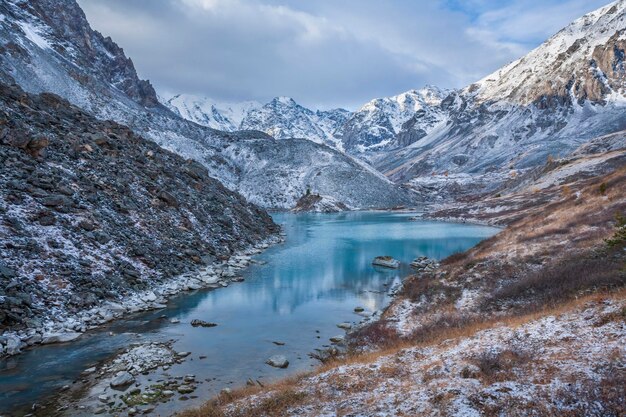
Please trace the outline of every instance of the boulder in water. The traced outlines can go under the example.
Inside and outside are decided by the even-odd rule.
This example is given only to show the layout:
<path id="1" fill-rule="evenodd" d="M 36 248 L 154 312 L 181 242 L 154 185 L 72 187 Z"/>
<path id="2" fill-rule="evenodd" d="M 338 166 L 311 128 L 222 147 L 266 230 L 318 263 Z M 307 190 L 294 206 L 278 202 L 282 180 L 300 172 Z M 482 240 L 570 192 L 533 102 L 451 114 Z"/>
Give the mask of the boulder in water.
<path id="1" fill-rule="evenodd" d="M 215 323 L 205 321 L 197 319 L 193 319 L 190 324 L 194 327 L 214 327 L 218 325 Z"/>
<path id="2" fill-rule="evenodd" d="M 271 357 L 264 363 L 277 368 L 287 368 L 289 364 L 289 362 L 285 356 L 281 355 L 275 355 Z"/>
<path id="3" fill-rule="evenodd" d="M 379 256 L 375 258 L 374 259 L 372 263 L 372 264 L 376 266 L 380 266 L 388 268 L 397 269 L 400 265 L 400 261 L 397 260 L 390 256 Z"/>

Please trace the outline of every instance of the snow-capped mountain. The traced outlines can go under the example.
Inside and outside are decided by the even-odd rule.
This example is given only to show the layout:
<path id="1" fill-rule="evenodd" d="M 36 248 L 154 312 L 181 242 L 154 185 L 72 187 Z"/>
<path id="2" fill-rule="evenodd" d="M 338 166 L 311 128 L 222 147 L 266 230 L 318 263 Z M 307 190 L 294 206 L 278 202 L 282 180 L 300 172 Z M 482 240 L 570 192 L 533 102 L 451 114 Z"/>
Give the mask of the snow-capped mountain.
<path id="1" fill-rule="evenodd" d="M 319 143 L 333 144 L 333 131 L 344 123 L 350 113 L 346 110 L 336 109 L 325 112 L 315 112 L 296 103 L 291 97 L 277 97 L 260 108 L 248 113 L 241 123 L 240 130 L 258 130 L 264 132 L 277 139 L 296 138 L 304 138 Z"/>
<path id="2" fill-rule="evenodd" d="M 371 160 L 381 170 L 396 181 L 405 181 L 417 177 L 445 172 L 478 175 L 498 173 L 502 179 L 514 171 L 544 164 L 548 156 L 565 155 L 590 139 L 626 128 L 626 74 L 624 58 L 626 49 L 626 0 L 621 0 L 612 3 L 575 21 L 527 55 L 460 91 L 452 93 L 441 102 L 436 111 L 440 113 L 431 131 L 424 135 L 420 125 L 408 122 L 397 138 L 413 136 L 414 142 L 407 147 L 377 156 Z"/>
<path id="3" fill-rule="evenodd" d="M 162 98 L 161 102 L 171 110 L 183 118 L 208 127 L 229 132 L 240 130 L 241 121 L 252 111 L 257 110 L 263 105 L 255 101 L 248 101 L 228 103 L 215 101 L 210 98 L 184 94 L 179 94 L 167 99 Z"/>
<path id="4" fill-rule="evenodd" d="M 370 101 L 353 114 L 347 122 L 335 133 L 335 137 L 342 142 L 344 148 L 350 153 L 363 153 L 369 151 L 377 151 L 397 147 L 396 137 L 405 123 L 412 119 L 418 112 L 422 115 L 420 120 L 419 125 L 425 132 L 429 132 L 442 117 L 442 113 L 438 106 L 449 92 L 432 86 L 428 86 L 420 90 L 411 90 L 393 97 L 380 98 Z M 399 143 L 404 144 L 406 139 Z"/>
<path id="5" fill-rule="evenodd" d="M 199 124 L 221 130 L 232 132 L 239 130 L 258 130 L 278 139 L 303 138 L 337 147 L 337 142 L 332 134 L 347 121 L 351 113 L 344 109 L 335 109 L 324 111 L 313 111 L 295 102 L 291 97 L 277 97 L 263 105 L 254 101 L 248 101 L 233 103 L 221 103 L 209 98 L 202 98 L 190 95 L 177 95 L 169 99 L 161 101 L 170 109 L 184 118 Z"/>
<path id="6" fill-rule="evenodd" d="M 333 197 L 353 207 L 386 207 L 408 203 L 407 193 L 373 170 L 338 151 L 321 145 L 312 147 L 310 141 L 276 140 L 260 132 L 225 132 L 198 125 L 182 118 L 160 103 L 150 82 L 138 79 L 133 63 L 112 40 L 91 29 L 83 12 L 75 0 L 5 0 L 0 3 L 0 82 L 8 84 L 16 83 L 28 93 L 50 92 L 58 95 L 98 118 L 112 120 L 127 125 L 137 133 L 182 156 L 198 161 L 208 168 L 210 175 L 232 190 L 239 191 L 248 199 L 266 207 L 290 209 L 306 190 L 310 180 L 311 166 L 302 166 L 296 155 L 307 154 L 313 161 L 326 161 L 324 168 L 345 173 L 318 182 L 316 192 Z M 263 170 L 263 166 L 272 167 L 272 158 L 281 156 L 280 169 Z M 356 195 L 354 190 L 369 190 Z M 249 165 L 262 162 L 266 165 L 259 166 Z M 284 155 L 294 155 L 291 160 Z"/>

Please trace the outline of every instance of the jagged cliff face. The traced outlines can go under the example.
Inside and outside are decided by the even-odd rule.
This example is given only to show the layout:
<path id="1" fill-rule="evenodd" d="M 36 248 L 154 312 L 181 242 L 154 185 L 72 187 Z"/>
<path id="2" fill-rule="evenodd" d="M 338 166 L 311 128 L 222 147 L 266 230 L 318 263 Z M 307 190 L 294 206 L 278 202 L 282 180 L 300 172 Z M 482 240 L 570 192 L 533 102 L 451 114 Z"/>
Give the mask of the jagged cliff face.
<path id="1" fill-rule="evenodd" d="M 340 167 L 352 167 L 352 177 L 360 179 L 354 186 L 363 188 L 375 183 L 374 189 L 381 191 L 389 200 L 361 198 L 351 201 L 362 207 L 391 206 L 408 202 L 406 194 L 392 183 L 381 178 L 371 169 L 363 169 L 348 156 L 326 147 L 311 148 L 299 141 L 277 141 L 261 132 L 222 132 L 187 121 L 159 103 L 152 87 L 148 82 L 139 80 L 131 61 L 114 42 L 91 30 L 76 0 L 7 0 L 0 3 L 0 81 L 17 84 L 29 93 L 52 92 L 68 100 L 98 118 L 117 121 L 128 126 L 136 132 L 166 148 L 187 158 L 192 158 L 207 167 L 211 176 L 217 178 L 226 186 L 267 207 L 290 209 L 306 189 L 309 167 L 301 166 L 297 158 L 283 158 L 280 165 L 282 170 L 261 171 L 250 163 L 266 159 L 265 153 L 269 151 L 278 155 L 299 155 L 311 151 L 313 160 L 324 160 L 329 152 L 333 155 L 332 161 Z M 330 178 L 319 191 L 342 201 L 345 188 L 339 179 Z M 253 146 L 254 141 L 267 142 L 266 147 Z M 251 158 L 239 158 L 240 154 L 251 155 Z M 282 206 L 274 206 L 275 201 L 281 201 Z"/>
<path id="2" fill-rule="evenodd" d="M 375 166 L 397 181 L 410 181 L 415 178 L 445 173 L 463 173 L 473 175 L 497 174 L 504 179 L 515 170 L 530 168 L 544 163 L 549 155 L 564 155 L 590 139 L 626 128 L 626 91 L 624 62 L 626 19 L 626 1 L 620 0 L 585 16 L 575 21 L 529 54 L 458 92 L 454 92 L 444 99 L 438 109 L 440 113 L 433 131 L 427 132 L 410 122 L 405 125 L 397 138 L 409 137 L 410 146 L 392 152 L 375 156 L 372 160 Z"/>
<path id="3" fill-rule="evenodd" d="M 2 55 L 31 55 L 33 45 L 41 49 L 48 49 L 57 53 L 57 58 L 61 59 L 68 68 L 70 74 L 77 83 L 86 87 L 102 82 L 109 84 L 143 106 L 152 107 L 159 105 L 154 89 L 148 81 L 139 79 L 131 59 L 126 57 L 123 50 L 109 37 L 105 38 L 98 32 L 91 29 L 83 12 L 73 0 L 36 0 L 32 1 L 14 0 L 6 0 L 0 6 L 0 12 L 5 18 L 1 21 L 3 37 L 4 49 Z M 2 58 L 3 67 L 18 81 L 36 83 L 41 91 L 49 90 L 49 84 L 57 81 L 53 79 L 44 80 L 37 76 L 27 80 L 30 70 L 35 72 L 37 68 L 25 68 L 18 64 L 21 60 Z M 28 62 L 36 66 L 38 57 Z M 26 37 L 32 44 L 20 41 Z"/>
<path id="4" fill-rule="evenodd" d="M 508 65 L 465 89 L 464 93 L 472 97 L 479 103 L 486 103 L 502 101 L 506 103 L 524 105 L 536 104 L 539 108 L 548 108 L 568 104 L 583 104 L 588 101 L 594 103 L 604 104 L 616 99 L 611 94 L 623 96 L 625 92 L 624 75 L 624 44 L 626 28 L 626 2 L 620 0 L 586 15 L 573 22 L 526 56 Z"/>

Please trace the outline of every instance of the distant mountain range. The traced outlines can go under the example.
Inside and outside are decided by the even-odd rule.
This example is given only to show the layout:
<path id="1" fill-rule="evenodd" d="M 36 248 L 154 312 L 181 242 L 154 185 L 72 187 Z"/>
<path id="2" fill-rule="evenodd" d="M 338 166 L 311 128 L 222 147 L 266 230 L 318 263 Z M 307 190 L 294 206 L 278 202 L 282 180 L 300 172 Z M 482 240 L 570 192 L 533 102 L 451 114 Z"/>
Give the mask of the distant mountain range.
<path id="1" fill-rule="evenodd" d="M 397 139 L 405 123 L 412 119 L 417 113 L 424 114 L 420 125 L 426 133 L 435 125 L 442 113 L 438 107 L 449 91 L 428 86 L 420 90 L 411 90 L 396 96 L 374 99 L 354 112 L 339 108 L 324 111 L 308 109 L 289 97 L 277 97 L 264 105 L 251 100 L 237 103 L 221 103 L 210 98 L 179 94 L 167 99 L 161 98 L 162 103 L 183 118 L 208 127 L 231 132 L 239 130 L 256 130 L 261 131 L 277 139 L 304 138 L 358 155 L 378 150 L 391 149 L 407 145 L 411 139 L 407 137 Z"/>
<path id="2" fill-rule="evenodd" d="M 549 156 L 564 156 L 592 138 L 626 129 L 626 77 L 624 60 L 626 45 L 626 2 L 619 0 L 576 20 L 524 57 L 505 66 L 477 82 L 457 91 L 443 90 L 430 86 L 391 97 L 372 100 L 353 113 L 337 110 L 329 111 L 334 116 L 330 124 L 316 112 L 298 105 L 292 99 L 278 98 L 267 104 L 249 107 L 237 129 L 260 130 L 276 138 L 300 137 L 327 144 L 370 163 L 394 182 L 414 184 L 435 177 L 448 184 L 451 178 L 463 176 L 463 184 L 455 183 L 459 187 L 473 184 L 486 192 L 516 173 L 543 164 Z M 173 103 L 183 117 L 187 101 Z M 201 123 L 205 116 L 198 116 L 190 119 Z"/>

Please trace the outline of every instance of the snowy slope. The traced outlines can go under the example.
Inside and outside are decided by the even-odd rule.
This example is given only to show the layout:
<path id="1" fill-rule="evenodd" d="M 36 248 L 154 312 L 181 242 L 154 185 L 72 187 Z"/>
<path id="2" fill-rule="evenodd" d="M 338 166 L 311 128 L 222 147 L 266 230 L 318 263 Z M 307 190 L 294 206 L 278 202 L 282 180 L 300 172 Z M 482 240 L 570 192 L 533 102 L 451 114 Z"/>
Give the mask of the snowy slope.
<path id="1" fill-rule="evenodd" d="M 179 94 L 167 99 L 160 100 L 161 102 L 174 112 L 183 118 L 208 127 L 229 132 L 239 130 L 242 121 L 249 112 L 259 109 L 263 105 L 254 101 L 249 101 L 229 103 L 225 102 L 219 102 L 206 97 L 202 97 L 184 94 Z"/>
<path id="2" fill-rule="evenodd" d="M 357 111 L 351 117 L 335 134 L 348 152 L 356 154 L 371 151 L 392 148 L 397 145 L 396 136 L 401 130 L 404 124 L 410 120 L 419 112 L 429 119 L 428 124 L 424 123 L 424 129 L 429 130 L 434 126 L 441 117 L 441 111 L 437 108 L 448 92 L 432 86 L 428 86 L 420 90 L 413 90 L 391 97 L 375 99 L 367 103 Z"/>
<path id="3" fill-rule="evenodd" d="M 461 173 L 479 176 L 488 173 L 497 173 L 503 179 L 513 174 L 515 170 L 524 170 L 544 163 L 548 157 L 565 155 L 592 138 L 626 129 L 626 112 L 624 52 L 626 48 L 626 1 L 620 0 L 578 19 L 526 56 L 506 66 L 480 81 L 450 95 L 444 99 L 438 109 L 442 114 L 442 122 L 435 124 L 433 130 L 406 147 L 386 154 L 380 154 L 369 160 L 395 181 L 406 181 L 419 176 L 446 173 Z M 408 123 L 398 137 L 416 134 L 416 128 Z"/>

